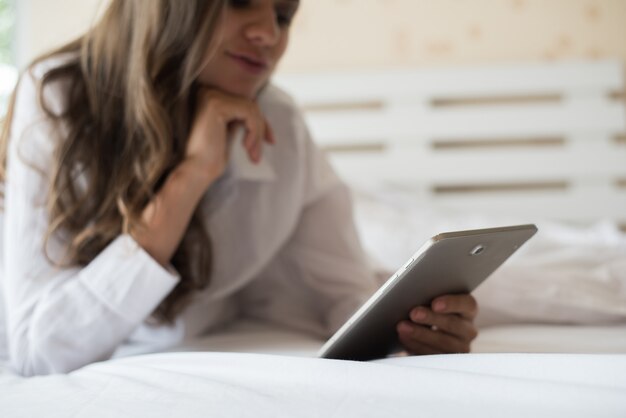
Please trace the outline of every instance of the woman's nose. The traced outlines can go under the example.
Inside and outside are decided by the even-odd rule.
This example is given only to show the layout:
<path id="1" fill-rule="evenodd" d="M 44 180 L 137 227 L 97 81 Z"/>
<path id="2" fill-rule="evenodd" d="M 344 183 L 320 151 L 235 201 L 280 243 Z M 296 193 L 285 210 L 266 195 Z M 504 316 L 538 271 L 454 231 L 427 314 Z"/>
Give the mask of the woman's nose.
<path id="1" fill-rule="evenodd" d="M 246 35 L 251 42 L 262 46 L 271 46 L 277 43 L 280 35 L 280 28 L 276 20 L 275 11 L 271 8 L 265 8 L 257 14 L 254 20 L 250 22 L 246 29 Z"/>

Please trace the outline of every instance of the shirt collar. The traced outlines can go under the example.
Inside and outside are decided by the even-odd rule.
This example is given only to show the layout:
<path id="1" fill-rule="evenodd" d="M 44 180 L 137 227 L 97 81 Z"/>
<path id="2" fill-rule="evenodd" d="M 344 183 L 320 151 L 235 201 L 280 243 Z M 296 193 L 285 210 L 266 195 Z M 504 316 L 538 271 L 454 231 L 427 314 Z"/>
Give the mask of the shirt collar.
<path id="1" fill-rule="evenodd" d="M 230 166 L 233 177 L 238 180 L 259 181 L 266 181 L 270 182 L 276 180 L 276 174 L 274 168 L 271 163 L 269 156 L 271 150 L 266 146 L 264 149 L 262 158 L 258 164 L 251 162 L 245 149 L 241 144 L 235 143 L 231 149 L 230 162 Z"/>

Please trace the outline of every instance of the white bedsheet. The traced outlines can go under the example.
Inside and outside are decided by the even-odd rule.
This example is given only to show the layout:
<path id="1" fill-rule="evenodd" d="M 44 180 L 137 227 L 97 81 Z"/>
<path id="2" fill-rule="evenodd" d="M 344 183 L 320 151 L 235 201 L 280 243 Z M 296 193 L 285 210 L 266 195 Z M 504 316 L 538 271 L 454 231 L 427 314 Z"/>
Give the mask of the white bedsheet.
<path id="1" fill-rule="evenodd" d="M 135 356 L 92 365 L 70 374 L 25 379 L 6 373 L 0 374 L 0 417 L 43 417 L 134 417 L 138 416 L 167 417 L 224 416 L 233 417 L 326 416 L 330 417 L 479 416 L 626 417 L 626 354 L 523 354 L 519 352 L 626 353 L 626 326 L 608 327 L 587 327 L 532 325 L 487 328 L 482 332 L 472 348 L 478 353 L 467 355 L 404 357 L 364 363 L 312 359 L 323 342 L 311 336 L 261 323 L 243 321 L 222 332 L 173 347 L 171 353 Z M 138 353 L 147 348 L 137 346 L 121 351 L 117 355 Z M 483 354 L 491 351 L 518 351 L 506 354 Z"/>
<path id="2" fill-rule="evenodd" d="M 523 324 L 519 325 L 495 326 L 481 329 L 477 339 L 472 343 L 472 353 L 543 353 L 598 354 L 626 354 L 626 325 L 600 326 L 542 325 Z M 240 321 L 219 333 L 185 342 L 167 351 L 209 351 L 240 352 L 315 357 L 324 342 L 310 335 L 258 322 Z M 127 347 L 117 355 L 125 355 L 142 352 L 143 347 Z"/>
<path id="3" fill-rule="evenodd" d="M 478 354 L 395 358 L 376 362 L 364 363 L 271 355 L 231 353 L 168 353 L 133 357 L 95 364 L 70 374 L 26 379 L 8 377 L 0 381 L 0 415 L 4 417 L 141 417 L 204 417 L 208 416 L 241 417 L 455 417 L 626 417 L 626 355 Z"/>
<path id="4" fill-rule="evenodd" d="M 626 354 L 626 325 L 609 326 L 535 325 L 518 325 L 498 326 L 481 329 L 479 336 L 472 345 L 472 352 L 481 353 L 581 353 L 619 353 Z"/>

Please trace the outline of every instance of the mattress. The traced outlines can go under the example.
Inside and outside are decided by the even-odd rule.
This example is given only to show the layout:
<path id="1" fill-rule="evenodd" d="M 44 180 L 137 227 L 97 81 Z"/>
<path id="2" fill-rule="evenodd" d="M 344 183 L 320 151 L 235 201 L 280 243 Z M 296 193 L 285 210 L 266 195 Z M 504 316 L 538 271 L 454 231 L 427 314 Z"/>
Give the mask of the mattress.
<path id="1" fill-rule="evenodd" d="M 585 354 L 617 353 L 626 354 L 626 325 L 582 326 L 566 325 L 523 324 L 519 325 L 494 326 L 482 329 L 472 345 L 472 353 L 572 353 Z M 296 356 L 315 357 L 324 341 L 307 334 L 255 321 L 239 321 L 220 332 L 209 336 L 184 342 L 166 350 L 171 352 L 178 351 L 213 351 L 272 354 Z M 117 356 L 150 352 L 150 347 L 128 346 L 118 352 Z"/>
<path id="2" fill-rule="evenodd" d="M 194 417 L 217 416 L 240 417 L 404 417 L 425 416 L 448 417 L 498 416 L 517 417 L 623 417 L 626 413 L 626 356 L 606 354 L 479 354 L 409 357 L 401 357 L 365 363 L 264 354 L 185 352 L 136 356 L 92 365 L 69 374 L 25 379 L 7 376 L 0 381 L 0 412 L 3 417 L 24 416 L 64 417 L 69 416 L 102 417 Z"/>
<path id="3" fill-rule="evenodd" d="M 213 416 L 246 417 L 308 416 L 365 417 L 463 416 L 552 417 L 626 417 L 626 326 L 571 326 L 523 325 L 491 327 L 483 330 L 473 345 L 472 354 L 398 357 L 370 362 L 356 362 L 316 359 L 315 354 L 324 342 L 307 334 L 252 321 L 239 321 L 221 332 L 179 344 L 164 353 L 146 354 L 150 347 L 128 346 L 117 352 L 118 358 L 88 366 L 67 375 L 55 375 L 25 379 L 6 372 L 0 374 L 0 417 L 29 417 L 43 415 L 50 417 L 82 416 L 89 417 L 179 417 Z"/>

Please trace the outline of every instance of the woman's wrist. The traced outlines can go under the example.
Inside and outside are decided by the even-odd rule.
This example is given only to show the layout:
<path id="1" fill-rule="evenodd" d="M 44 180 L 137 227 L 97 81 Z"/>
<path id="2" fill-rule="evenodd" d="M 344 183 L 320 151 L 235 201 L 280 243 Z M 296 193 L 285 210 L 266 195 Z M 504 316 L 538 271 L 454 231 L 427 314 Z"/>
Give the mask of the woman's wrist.
<path id="1" fill-rule="evenodd" d="M 185 183 L 204 194 L 211 184 L 219 178 L 223 171 L 215 169 L 210 169 L 198 159 L 194 158 L 187 158 L 180 163 L 169 176 L 174 176 L 181 177 Z"/>
<path id="2" fill-rule="evenodd" d="M 154 198 L 145 209 L 143 215 L 144 227 L 133 234 L 134 239 L 156 260 L 164 266 L 168 264 L 183 236 L 191 217 L 203 195 L 215 179 L 206 172 L 200 171 L 191 161 L 183 161 L 169 174 L 164 184 Z"/>

